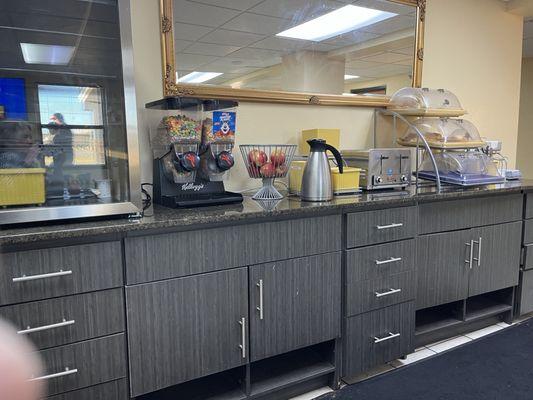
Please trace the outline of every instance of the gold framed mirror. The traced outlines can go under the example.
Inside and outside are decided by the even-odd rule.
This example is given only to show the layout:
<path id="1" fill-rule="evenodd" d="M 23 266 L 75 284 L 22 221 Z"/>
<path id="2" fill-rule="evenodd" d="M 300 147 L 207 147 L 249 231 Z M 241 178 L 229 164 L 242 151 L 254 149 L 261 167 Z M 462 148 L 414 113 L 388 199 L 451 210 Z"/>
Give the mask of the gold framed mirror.
<path id="1" fill-rule="evenodd" d="M 308 1 L 266 0 L 160 0 L 160 18 L 163 70 L 164 97 L 183 96 L 257 102 L 343 106 L 386 107 L 389 101 L 386 85 L 381 84 L 385 75 L 399 72 L 397 82 L 391 85 L 420 87 L 422 77 L 425 12 L 426 0 L 314 0 Z M 328 23 L 327 18 L 334 18 L 335 24 Z M 209 84 L 195 83 L 209 80 Z"/>

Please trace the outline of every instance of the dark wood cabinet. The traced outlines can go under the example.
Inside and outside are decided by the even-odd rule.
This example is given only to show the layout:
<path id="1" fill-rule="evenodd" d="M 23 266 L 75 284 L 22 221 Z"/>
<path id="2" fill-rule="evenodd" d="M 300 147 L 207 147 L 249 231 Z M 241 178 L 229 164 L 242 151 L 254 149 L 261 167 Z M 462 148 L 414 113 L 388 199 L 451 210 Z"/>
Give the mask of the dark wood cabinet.
<path id="1" fill-rule="evenodd" d="M 359 374 L 372 368 L 410 353 L 414 348 L 414 333 L 415 315 L 413 302 L 408 302 L 347 318 L 343 370 L 342 376 L 349 377 Z"/>
<path id="2" fill-rule="evenodd" d="M 258 265 L 250 267 L 250 350 L 251 362 L 339 337 L 341 324 L 341 254 L 337 252 L 320 255 Z"/>
<path id="3" fill-rule="evenodd" d="M 417 277 L 416 308 L 421 309 L 464 299 L 468 296 L 468 283 L 470 266 L 468 262 L 470 255 L 470 230 L 463 230 L 454 232 L 433 234 L 419 237 L 417 247 Z"/>
<path id="4" fill-rule="evenodd" d="M 473 229 L 470 234 L 474 241 L 473 252 L 473 259 L 472 268 L 470 271 L 468 296 L 473 296 L 517 285 L 519 280 L 520 256 L 520 244 L 522 229 L 522 222 L 516 222 Z"/>
<path id="5" fill-rule="evenodd" d="M 247 267 L 129 287 L 126 288 L 127 319 L 129 354 L 131 395 L 136 396 L 245 364 L 248 359 L 248 278 Z"/>

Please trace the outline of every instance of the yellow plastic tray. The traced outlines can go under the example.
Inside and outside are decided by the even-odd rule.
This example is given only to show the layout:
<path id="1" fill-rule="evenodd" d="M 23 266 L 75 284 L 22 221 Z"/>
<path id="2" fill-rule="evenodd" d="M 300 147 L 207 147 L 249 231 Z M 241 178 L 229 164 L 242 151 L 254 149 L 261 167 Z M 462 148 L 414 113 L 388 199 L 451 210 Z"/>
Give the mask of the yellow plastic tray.
<path id="1" fill-rule="evenodd" d="M 37 205 L 45 203 L 45 176 L 46 170 L 42 168 L 15 168 L 13 169 L 0 169 L 0 206 L 25 205 L 29 205 L 33 204 Z"/>

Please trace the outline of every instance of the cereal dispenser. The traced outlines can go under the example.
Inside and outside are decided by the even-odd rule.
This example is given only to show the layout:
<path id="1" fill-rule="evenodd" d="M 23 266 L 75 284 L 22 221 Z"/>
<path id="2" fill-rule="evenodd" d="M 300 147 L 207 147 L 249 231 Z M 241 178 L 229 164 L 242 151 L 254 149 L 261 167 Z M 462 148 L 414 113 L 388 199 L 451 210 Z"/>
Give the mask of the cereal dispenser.
<path id="1" fill-rule="evenodd" d="M 150 138 L 154 159 L 154 202 L 169 207 L 191 207 L 242 202 L 242 195 L 225 191 L 223 181 L 229 176 L 229 171 L 234 165 L 233 149 L 235 140 L 236 114 L 237 102 L 229 101 L 207 100 L 179 97 L 181 98 L 168 98 L 147 104 L 147 108 L 158 110 L 159 114 L 153 113 L 158 122 L 157 127 L 150 132 Z"/>

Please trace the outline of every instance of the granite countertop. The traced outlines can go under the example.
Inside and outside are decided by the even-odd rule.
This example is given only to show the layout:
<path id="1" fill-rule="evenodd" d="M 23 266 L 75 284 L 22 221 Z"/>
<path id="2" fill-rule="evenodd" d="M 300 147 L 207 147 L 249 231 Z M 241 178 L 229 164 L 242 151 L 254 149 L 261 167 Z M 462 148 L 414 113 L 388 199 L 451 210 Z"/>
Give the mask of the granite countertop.
<path id="1" fill-rule="evenodd" d="M 272 218 L 313 216 L 323 214 L 356 211 L 363 208 L 368 209 L 402 205 L 445 199 L 476 197 L 504 193 L 518 193 L 524 190 L 533 190 L 533 181 L 522 180 L 503 184 L 464 188 L 453 186 L 446 186 L 441 193 L 437 193 L 434 186 L 399 191 L 365 192 L 357 195 L 335 198 L 332 202 L 318 203 L 301 202 L 297 197 L 287 197 L 281 200 L 268 203 L 258 203 L 246 195 L 243 204 L 186 209 L 172 209 L 156 205 L 146 210 L 143 219 L 111 219 L 83 222 L 75 221 L 68 223 L 0 229 L 0 246 L 21 244 L 47 240 L 56 240 L 68 238 L 81 238 L 90 236 L 169 228 L 174 229 L 198 227 L 220 223 L 235 223 Z"/>

